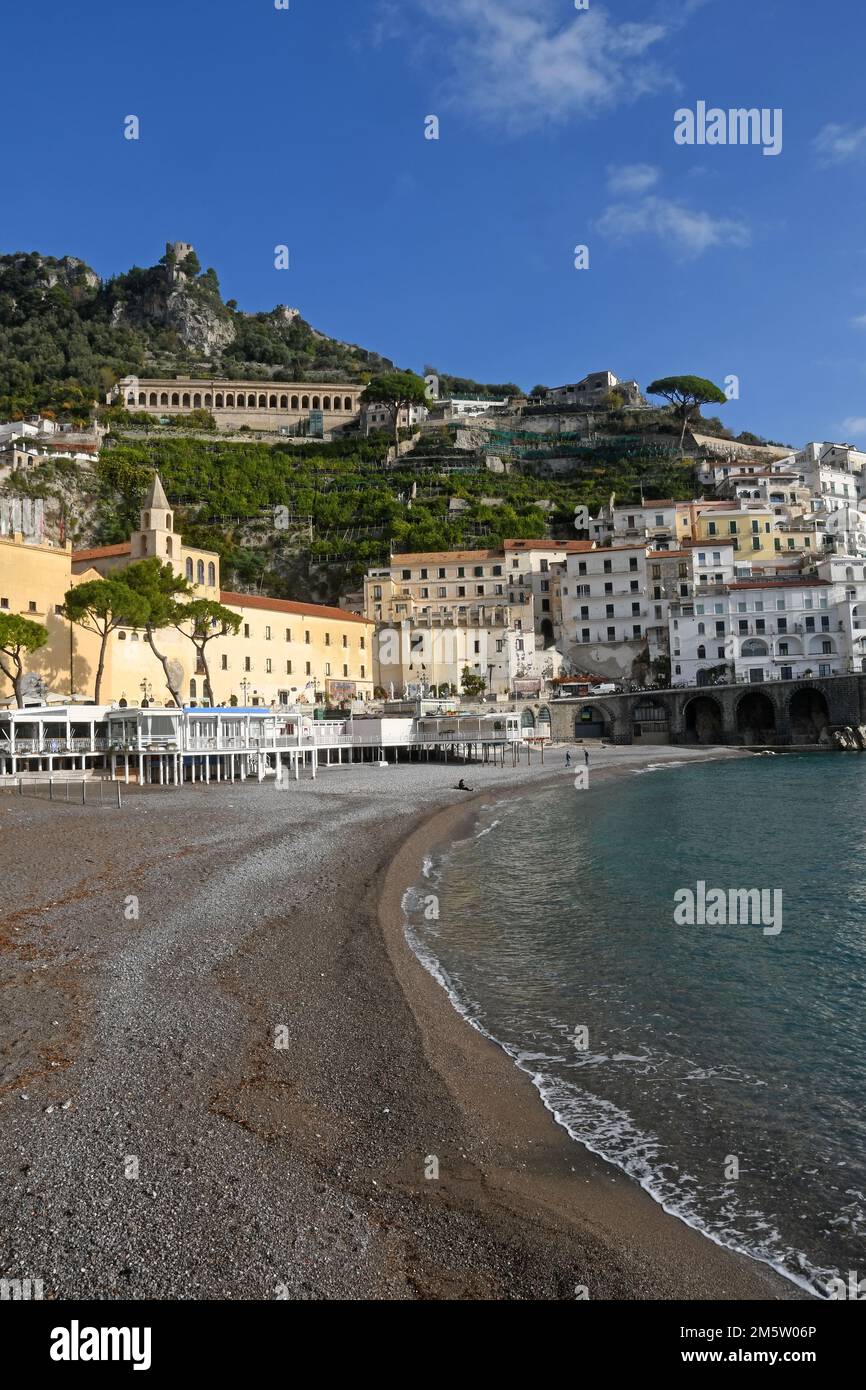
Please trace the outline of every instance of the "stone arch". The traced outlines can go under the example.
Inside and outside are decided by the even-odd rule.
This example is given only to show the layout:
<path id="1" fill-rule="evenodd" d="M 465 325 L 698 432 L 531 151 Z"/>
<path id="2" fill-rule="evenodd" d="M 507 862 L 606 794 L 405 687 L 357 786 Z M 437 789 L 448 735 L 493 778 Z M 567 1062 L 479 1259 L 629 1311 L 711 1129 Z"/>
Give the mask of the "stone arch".
<path id="1" fill-rule="evenodd" d="M 233 393 L 228 393 L 226 396 L 226 408 L 235 408 L 235 398 Z"/>
<path id="2" fill-rule="evenodd" d="M 193 398 L 193 408 L 200 409 L 202 405 L 202 397 L 200 393 L 194 393 Z"/>
<path id="3" fill-rule="evenodd" d="M 280 395 L 280 410 L 287 410 L 289 403 L 289 399 L 287 395 Z"/>
<path id="4" fill-rule="evenodd" d="M 132 405 L 133 407 L 135 404 L 135 396 L 133 392 L 129 392 L 127 398 L 127 402 L 126 402 L 128 406 Z"/>
<path id="5" fill-rule="evenodd" d="M 298 395 L 293 395 L 291 398 L 291 409 L 296 412 L 300 407 L 299 399 Z"/>
<path id="6" fill-rule="evenodd" d="M 215 397 L 215 408 L 224 408 L 224 398 L 223 393 L 217 393 Z"/>
<path id="7" fill-rule="evenodd" d="M 322 407 L 324 411 L 330 412 L 331 408 L 331 396 L 324 396 L 322 402 Z"/>
<path id="8" fill-rule="evenodd" d="M 332 409 L 334 412 L 338 412 L 342 410 L 342 402 L 340 396 L 336 396 L 333 398 Z"/>
<path id="9" fill-rule="evenodd" d="M 822 732 L 830 723 L 829 709 L 826 697 L 823 692 L 815 687 L 801 687 L 793 692 L 788 703 L 788 712 L 793 743 L 819 743 Z"/>
<path id="10" fill-rule="evenodd" d="M 534 712 L 528 707 L 521 712 L 521 731 L 531 730 L 534 731 L 536 722 Z"/>
<path id="11" fill-rule="evenodd" d="M 167 392 L 162 392 L 160 396 L 160 405 L 164 406 L 168 406 L 169 402 L 169 396 Z"/>
<path id="12" fill-rule="evenodd" d="M 242 393 L 237 394 L 237 408 L 245 408 L 246 404 L 246 396 Z"/>
<path id="13" fill-rule="evenodd" d="M 264 394 L 259 394 L 258 399 L 258 409 L 268 409 L 268 397 Z M 253 402 L 255 406 L 255 399 Z"/>
<path id="14" fill-rule="evenodd" d="M 540 625 L 540 630 L 543 641 L 544 650 L 547 650 L 555 645 L 555 636 L 553 624 L 550 618 L 543 618 Z"/>
<path id="15" fill-rule="evenodd" d="M 613 721 L 609 711 L 605 707 L 593 704 L 581 706 L 574 718 L 574 738 L 581 740 L 588 738 L 609 736 Z"/>
<path id="16" fill-rule="evenodd" d="M 551 713 L 548 706 L 544 705 L 539 708 L 537 716 L 537 732 L 540 734 L 546 734 L 550 738 L 551 728 Z"/>
<path id="17" fill-rule="evenodd" d="M 832 635 L 828 632 L 813 634 L 809 639 L 807 656 L 819 656 L 826 655 L 835 656 L 837 653 L 835 641 Z M 825 643 L 829 645 L 830 651 L 825 651 Z"/>
<path id="18" fill-rule="evenodd" d="M 736 707 L 736 726 L 739 739 L 744 743 L 768 743 L 774 741 L 776 728 L 776 712 L 772 701 L 766 693 L 756 689 L 751 690 L 740 697 Z"/>
<path id="19" fill-rule="evenodd" d="M 319 395 L 314 395 L 312 401 L 312 408 L 315 410 L 319 410 L 321 407 L 321 403 Z"/>
<path id="20" fill-rule="evenodd" d="M 157 398 L 157 394 L 154 392 L 150 392 L 150 404 L 152 407 L 156 407 L 158 403 Z"/>
<path id="21" fill-rule="evenodd" d="M 142 392 L 139 393 L 138 404 L 141 405 L 147 405 L 147 400 L 146 393 Z"/>
<path id="22" fill-rule="evenodd" d="M 278 400 L 277 395 L 273 394 L 269 396 L 269 408 L 274 409 L 278 408 Z"/>
<path id="23" fill-rule="evenodd" d="M 308 395 L 304 395 L 302 398 L 302 409 L 309 409 L 310 405 L 310 399 Z"/>
<path id="24" fill-rule="evenodd" d="M 769 653 L 768 643 L 760 638 L 747 638 L 741 643 L 740 654 L 742 658 L 766 657 Z"/>
<path id="25" fill-rule="evenodd" d="M 683 709 L 683 721 L 686 741 L 707 744 L 718 744 L 724 742 L 724 717 L 721 704 L 711 696 L 698 696 L 689 700 Z"/>
<path id="26" fill-rule="evenodd" d="M 205 394 L 204 399 L 204 406 L 207 408 L 211 408 L 213 405 L 213 398 L 211 394 Z"/>
<path id="27" fill-rule="evenodd" d="M 199 560 L 197 563 L 196 570 L 197 583 L 200 585 L 204 585 L 205 579 L 205 568 L 203 560 Z"/>
<path id="28" fill-rule="evenodd" d="M 194 568 L 192 558 L 187 558 L 185 564 L 185 569 L 186 579 L 191 582 L 194 576 Z"/>
<path id="29" fill-rule="evenodd" d="M 347 411 L 351 411 L 353 408 L 353 403 L 351 398 L 347 396 L 344 400 L 344 409 Z"/>
<path id="30" fill-rule="evenodd" d="M 216 577 L 215 562 L 209 562 L 208 567 L 208 585 L 211 587 L 215 587 L 216 583 Z"/>
<path id="31" fill-rule="evenodd" d="M 180 404 L 180 396 L 178 392 L 172 393 L 171 402 L 172 406 L 178 407 Z"/>
<path id="32" fill-rule="evenodd" d="M 190 397 L 189 393 L 183 393 L 182 403 L 183 407 L 188 408 L 190 407 Z"/>
<path id="33" fill-rule="evenodd" d="M 646 697 L 637 700 L 632 707 L 631 714 L 632 735 L 635 738 L 658 742 L 667 742 L 669 738 L 669 711 L 667 705 L 661 701 Z"/>

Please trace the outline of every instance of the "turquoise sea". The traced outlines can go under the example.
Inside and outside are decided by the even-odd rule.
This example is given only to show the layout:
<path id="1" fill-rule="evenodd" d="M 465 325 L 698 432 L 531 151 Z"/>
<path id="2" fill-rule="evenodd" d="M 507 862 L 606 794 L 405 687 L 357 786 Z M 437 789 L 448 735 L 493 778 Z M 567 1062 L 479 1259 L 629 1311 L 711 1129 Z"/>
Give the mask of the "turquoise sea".
<path id="1" fill-rule="evenodd" d="M 423 880 L 405 896 L 407 937 L 469 1021 L 498 1042 L 533 1079 L 541 1100 L 576 1139 L 628 1173 L 668 1209 L 715 1240 L 766 1261 L 797 1282 L 823 1293 L 830 1279 L 866 1268 L 866 758 L 817 755 L 749 759 L 645 770 L 578 792 L 568 777 L 560 784 L 484 805 L 473 833 L 426 864 Z M 702 882 L 710 888 L 781 890 L 782 931 L 767 935 L 760 924 L 676 925 L 674 894 Z"/>

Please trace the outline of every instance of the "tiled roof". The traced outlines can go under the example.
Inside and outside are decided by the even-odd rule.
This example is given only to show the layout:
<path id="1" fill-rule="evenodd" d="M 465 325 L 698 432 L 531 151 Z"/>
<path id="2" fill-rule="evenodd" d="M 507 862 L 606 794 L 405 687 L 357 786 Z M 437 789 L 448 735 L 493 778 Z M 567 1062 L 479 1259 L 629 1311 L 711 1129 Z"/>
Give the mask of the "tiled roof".
<path id="1" fill-rule="evenodd" d="M 126 542 L 109 546 L 99 547 L 72 552 L 72 563 L 122 555 L 131 554 L 131 542 Z"/>
<path id="2" fill-rule="evenodd" d="M 338 621 L 356 622 L 374 626 L 373 621 L 359 614 L 349 612 L 336 607 L 317 605 L 256 595 L 241 594 L 228 591 L 221 591 L 220 600 L 225 606 L 246 608 L 305 616 Z"/>

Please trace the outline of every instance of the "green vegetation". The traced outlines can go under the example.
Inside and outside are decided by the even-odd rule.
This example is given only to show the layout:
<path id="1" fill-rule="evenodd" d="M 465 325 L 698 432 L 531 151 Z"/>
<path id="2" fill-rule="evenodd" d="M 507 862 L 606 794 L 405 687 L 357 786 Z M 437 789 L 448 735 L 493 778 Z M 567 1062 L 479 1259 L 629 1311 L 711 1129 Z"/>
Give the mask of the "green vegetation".
<path id="1" fill-rule="evenodd" d="M 391 411 L 395 441 L 399 441 L 399 417 L 402 410 L 427 403 L 426 390 L 424 380 L 411 372 L 388 372 L 373 378 L 362 393 L 362 400 L 367 404 L 378 403 L 388 407 Z"/>
<path id="2" fill-rule="evenodd" d="M 655 380 L 647 388 L 647 394 L 661 396 L 669 401 L 677 417 L 682 423 L 680 442 L 681 449 L 687 426 L 690 420 L 699 415 L 701 405 L 708 403 L 719 404 L 727 404 L 726 394 L 710 380 L 690 375 L 681 375 Z"/>
<path id="3" fill-rule="evenodd" d="M 193 252 L 178 268 L 188 278 L 173 283 L 173 258 L 165 255 L 157 266 L 132 269 L 103 283 L 84 263 L 69 257 L 59 259 L 32 252 L 0 256 L 0 418 L 18 418 L 46 407 L 74 421 L 87 422 L 94 404 L 125 374 L 172 376 L 181 373 L 268 380 L 366 380 L 393 365 L 379 354 L 320 335 L 304 319 L 277 308 L 273 312 L 244 315 L 233 302 L 223 303 L 216 271 L 210 268 L 202 273 Z M 208 352 L 200 340 L 203 324 L 212 332 Z"/>
<path id="4" fill-rule="evenodd" d="M 98 636 L 100 640 L 99 654 L 94 685 L 94 703 L 99 704 L 108 638 L 113 631 L 121 626 L 142 627 L 148 618 L 146 601 L 118 578 L 111 577 L 87 581 L 67 591 L 64 604 L 64 616 L 84 629 Z"/>
<path id="5" fill-rule="evenodd" d="M 0 670 L 13 687 L 17 706 L 22 709 L 24 702 L 23 682 L 25 656 L 37 651 L 47 643 L 49 634 L 44 626 L 16 614 L 0 612 Z"/>

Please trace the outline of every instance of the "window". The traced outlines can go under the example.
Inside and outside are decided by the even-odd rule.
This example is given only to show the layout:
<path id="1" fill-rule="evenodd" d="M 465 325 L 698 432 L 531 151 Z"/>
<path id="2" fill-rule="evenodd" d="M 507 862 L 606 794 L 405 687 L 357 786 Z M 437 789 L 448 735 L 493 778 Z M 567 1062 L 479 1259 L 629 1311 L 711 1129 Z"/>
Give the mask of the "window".
<path id="1" fill-rule="evenodd" d="M 348 678 L 349 673 L 349 669 L 347 664 L 343 664 L 343 676 Z"/>
<path id="2" fill-rule="evenodd" d="M 447 586 L 443 586 L 438 588 L 437 593 L 438 598 L 447 598 Z"/>
<path id="3" fill-rule="evenodd" d="M 329 648 L 331 644 L 330 639 L 330 633 L 326 632 L 325 635 L 325 646 Z"/>
<path id="4" fill-rule="evenodd" d="M 250 657 L 245 657 L 244 661 L 245 661 L 244 667 L 245 671 L 250 672 L 252 668 L 251 667 L 251 661 Z"/>
<path id="5" fill-rule="evenodd" d="M 286 665 L 286 674 L 290 675 L 293 674 L 292 660 L 287 660 Z"/>
<path id="6" fill-rule="evenodd" d="M 615 641 L 616 634 L 615 632 L 615 628 L 610 625 L 607 629 L 607 641 Z"/>
<path id="7" fill-rule="evenodd" d="M 228 670 L 228 657 L 224 653 L 221 657 L 221 668 L 223 671 Z"/>
<path id="8" fill-rule="evenodd" d="M 428 576 L 428 572 L 427 568 L 422 568 L 420 571 L 420 580 L 427 580 Z"/>
<path id="9" fill-rule="evenodd" d="M 363 635 L 360 639 L 360 648 L 361 650 L 365 650 L 365 638 Z"/>
<path id="10" fill-rule="evenodd" d="M 310 677 L 311 674 L 311 664 L 308 660 L 305 665 L 305 674 Z"/>
<path id="11" fill-rule="evenodd" d="M 615 609 L 613 604 L 606 604 L 606 617 L 610 618 L 615 616 Z"/>
<path id="12" fill-rule="evenodd" d="M 634 557 L 630 557 L 629 562 L 629 572 L 637 572 L 638 568 L 638 560 Z"/>
<path id="13" fill-rule="evenodd" d="M 265 631 L 265 640 L 271 640 L 271 626 L 266 624 Z"/>
<path id="14" fill-rule="evenodd" d="M 309 630 L 305 630 L 304 637 L 305 644 L 308 645 L 311 643 L 311 635 Z"/>
<path id="15" fill-rule="evenodd" d="M 197 583 L 204 586 L 205 578 L 205 568 L 203 560 L 198 560 L 196 569 L 197 577 Z"/>
<path id="16" fill-rule="evenodd" d="M 271 659 L 266 659 L 265 664 L 265 670 L 267 674 L 272 674 L 272 663 Z"/>
<path id="17" fill-rule="evenodd" d="M 697 655 L 698 659 L 706 659 L 706 647 L 703 645 L 699 645 L 697 649 Z"/>
<path id="18" fill-rule="evenodd" d="M 325 676 L 330 678 L 331 674 L 331 667 L 330 663 L 325 663 Z"/>
<path id="19" fill-rule="evenodd" d="M 603 561 L 603 571 L 606 575 L 612 573 L 612 564 L 611 560 L 607 559 Z"/>
<path id="20" fill-rule="evenodd" d="M 186 578 L 189 582 L 193 582 L 193 576 L 194 570 L 192 558 L 187 558 L 185 565 L 185 570 Z"/>
<path id="21" fill-rule="evenodd" d="M 250 638 L 250 625 L 246 622 L 243 627 L 243 634 L 245 638 Z"/>
<path id="22" fill-rule="evenodd" d="M 215 587 L 216 583 L 216 577 L 215 564 L 211 561 L 208 565 L 208 585 L 211 587 Z"/>
<path id="23" fill-rule="evenodd" d="M 365 679 L 365 666 L 361 664 L 360 671 L 360 675 L 361 679 Z"/>
<path id="24" fill-rule="evenodd" d="M 342 635 L 342 646 L 345 650 L 348 646 L 348 639 L 346 635 Z"/>

